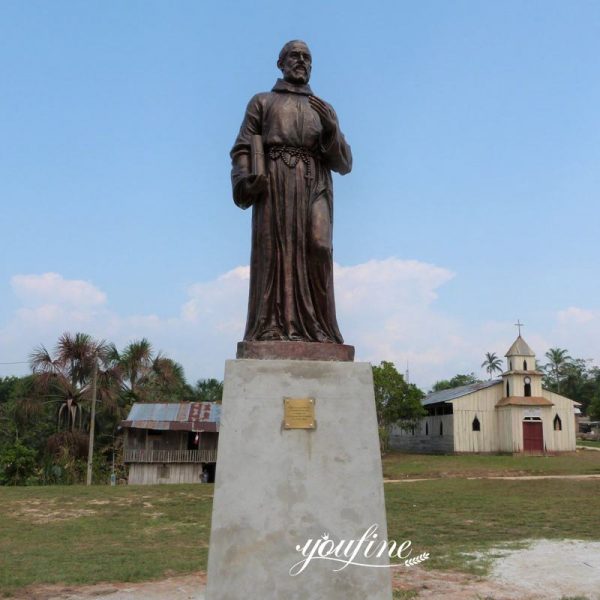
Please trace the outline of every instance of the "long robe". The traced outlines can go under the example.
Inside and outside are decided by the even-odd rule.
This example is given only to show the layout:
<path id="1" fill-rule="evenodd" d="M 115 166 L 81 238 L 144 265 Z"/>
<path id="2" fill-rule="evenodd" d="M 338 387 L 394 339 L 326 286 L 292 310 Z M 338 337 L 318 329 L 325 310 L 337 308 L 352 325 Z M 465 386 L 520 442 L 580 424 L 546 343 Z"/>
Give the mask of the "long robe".
<path id="1" fill-rule="evenodd" d="M 249 102 L 239 134 L 231 151 L 233 196 L 237 205 L 243 208 L 253 205 L 249 298 L 245 340 L 295 340 L 343 343 L 336 319 L 333 282 L 332 228 L 333 224 L 333 192 L 331 170 L 344 175 L 351 170 L 352 162 L 351 150 L 338 126 L 325 137 L 318 113 L 311 108 L 308 98 L 313 93 L 308 85 L 295 85 L 279 79 L 271 92 L 257 94 Z M 251 173 L 250 138 L 256 134 L 261 135 L 265 150 L 268 191 L 259 198 L 248 197 L 246 184 Z M 294 157 L 282 150 L 282 146 L 305 149 L 304 158 Z"/>

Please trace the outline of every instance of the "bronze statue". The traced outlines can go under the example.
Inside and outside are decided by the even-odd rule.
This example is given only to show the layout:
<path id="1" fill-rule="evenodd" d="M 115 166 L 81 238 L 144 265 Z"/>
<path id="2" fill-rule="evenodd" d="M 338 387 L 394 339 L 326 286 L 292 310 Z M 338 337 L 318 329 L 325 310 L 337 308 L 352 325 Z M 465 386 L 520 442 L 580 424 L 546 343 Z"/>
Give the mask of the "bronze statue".
<path id="1" fill-rule="evenodd" d="M 344 343 L 336 321 L 333 282 L 332 228 L 333 222 L 333 192 L 331 170 L 343 175 L 351 171 L 352 161 L 351 150 L 340 130 L 336 114 L 331 106 L 313 94 L 308 84 L 311 75 L 312 59 L 308 46 L 303 41 L 295 40 L 284 45 L 276 64 L 283 74 L 271 91 L 255 95 L 249 102 L 239 134 L 231 151 L 233 196 L 235 203 L 243 209 L 253 206 L 249 299 L 245 341 L 292 341 Z"/>

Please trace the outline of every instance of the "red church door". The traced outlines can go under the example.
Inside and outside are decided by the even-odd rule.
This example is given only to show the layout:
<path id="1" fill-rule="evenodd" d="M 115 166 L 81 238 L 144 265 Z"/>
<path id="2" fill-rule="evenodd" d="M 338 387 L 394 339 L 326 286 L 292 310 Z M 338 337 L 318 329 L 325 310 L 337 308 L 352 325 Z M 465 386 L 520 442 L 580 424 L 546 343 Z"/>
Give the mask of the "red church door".
<path id="1" fill-rule="evenodd" d="M 541 421 L 523 421 L 523 448 L 524 452 L 535 453 L 543 453 L 544 449 L 543 436 L 543 426 Z"/>

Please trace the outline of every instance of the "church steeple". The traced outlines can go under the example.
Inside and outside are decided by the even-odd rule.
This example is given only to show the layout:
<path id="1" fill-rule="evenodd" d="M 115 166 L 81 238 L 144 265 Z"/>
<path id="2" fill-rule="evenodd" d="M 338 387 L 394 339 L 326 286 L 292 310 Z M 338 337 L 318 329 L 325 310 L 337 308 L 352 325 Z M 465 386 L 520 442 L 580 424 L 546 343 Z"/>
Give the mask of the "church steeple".
<path id="1" fill-rule="evenodd" d="M 504 395 L 508 397 L 542 396 L 542 373 L 536 369 L 536 365 L 535 354 L 520 334 L 520 326 L 523 325 L 519 323 L 519 335 L 509 349 L 505 355 L 507 359 L 507 370 L 502 375 L 504 386 Z"/>
<path id="2" fill-rule="evenodd" d="M 509 370 L 515 369 L 524 371 L 531 370 L 535 370 L 535 354 L 523 338 L 519 335 L 506 354 L 509 364 Z"/>

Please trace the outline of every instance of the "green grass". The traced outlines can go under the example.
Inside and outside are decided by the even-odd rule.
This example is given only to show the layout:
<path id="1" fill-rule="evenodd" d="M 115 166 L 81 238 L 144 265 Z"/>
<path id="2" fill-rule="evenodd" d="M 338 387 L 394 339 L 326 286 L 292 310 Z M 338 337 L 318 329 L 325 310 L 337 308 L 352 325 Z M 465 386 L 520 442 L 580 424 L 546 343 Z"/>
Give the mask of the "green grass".
<path id="1" fill-rule="evenodd" d="M 206 569 L 213 485 L 174 485 L 170 486 L 66 487 L 0 487 L 0 591 L 6 594 L 35 583 L 83 584 L 114 581 L 143 581 Z M 485 572 L 486 560 L 476 560 L 464 553 L 485 552 L 491 548 L 537 538 L 598 540 L 597 525 L 600 521 L 600 480 L 543 480 L 527 481 L 444 478 L 451 468 L 463 476 L 474 472 L 507 470 L 503 459 L 516 460 L 517 469 L 525 469 L 521 457 L 428 457 L 394 456 L 393 467 L 411 477 L 436 476 L 434 480 L 411 483 L 389 483 L 385 484 L 389 537 L 399 542 L 410 538 L 414 555 L 430 551 L 431 559 L 423 564 L 426 568 L 463 570 L 476 573 Z M 597 469 L 599 452 L 581 452 L 575 456 L 581 463 L 570 463 L 572 472 L 584 472 Z M 558 460 L 553 468 L 567 469 L 568 464 L 556 457 L 527 459 L 542 464 Z"/>
<path id="2" fill-rule="evenodd" d="M 161 578 L 169 574 L 192 572 L 206 567 L 213 485 L 176 485 L 172 486 L 66 487 L 42 487 L 0 488 L 0 591 L 7 592 L 34 583 L 58 583 L 79 584 L 106 581 L 136 581 Z"/>
<path id="3" fill-rule="evenodd" d="M 429 551 L 432 557 L 423 565 L 428 568 L 456 569 L 483 574 L 488 566 L 487 561 L 468 556 L 464 553 L 483 552 L 493 548 L 534 539 L 569 539 L 598 540 L 597 525 L 600 518 L 600 481 L 596 480 L 484 480 L 439 479 L 408 484 L 390 483 L 385 485 L 389 537 L 398 541 L 410 539 L 413 545 L 413 554 Z"/>
<path id="4" fill-rule="evenodd" d="M 578 452 L 551 456 L 474 455 L 433 455 L 390 453 L 383 458 L 383 468 L 384 478 L 391 479 L 454 477 L 467 477 L 531 475 L 600 474 L 600 452 L 587 452 L 583 450 Z"/>
<path id="5" fill-rule="evenodd" d="M 600 448 L 600 441 L 592 440 L 578 440 L 577 442 L 577 446 Z"/>

